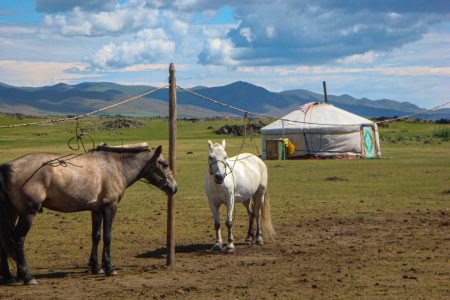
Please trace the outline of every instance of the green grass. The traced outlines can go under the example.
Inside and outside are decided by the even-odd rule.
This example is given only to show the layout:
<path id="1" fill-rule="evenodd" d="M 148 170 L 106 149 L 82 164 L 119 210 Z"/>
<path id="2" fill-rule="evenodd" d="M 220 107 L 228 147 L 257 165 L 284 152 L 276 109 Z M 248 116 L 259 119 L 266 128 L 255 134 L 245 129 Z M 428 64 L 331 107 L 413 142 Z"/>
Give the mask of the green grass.
<path id="1" fill-rule="evenodd" d="M 398 122 L 389 123 L 387 128 L 379 128 L 380 136 L 380 140 L 391 143 L 402 142 L 420 142 L 424 143 L 437 142 L 448 139 L 448 133 L 450 130 L 450 124 L 445 124 L 439 125 L 431 123 L 412 123 L 404 121 L 396 121 Z"/>
<path id="2" fill-rule="evenodd" d="M 76 121 L 68 121 L 63 123 L 13 128 L 0 129 L 0 149 L 6 150 L 8 149 L 45 147 L 63 149 L 66 145 L 68 140 L 75 135 Z M 87 133 L 95 140 L 96 144 L 103 142 L 111 144 L 133 143 L 139 141 L 148 141 L 151 145 L 154 140 L 168 140 L 168 132 L 167 119 L 151 118 L 136 118 L 136 120 L 142 121 L 145 125 L 141 127 L 120 129 L 107 130 L 103 129 L 102 123 L 116 117 L 93 117 L 84 119 L 79 121 L 79 127 L 88 129 Z M 227 123 L 237 122 L 234 120 L 196 120 L 192 121 L 187 120 L 178 122 L 178 140 L 205 139 L 211 138 L 214 130 Z M 0 125 L 9 125 L 40 121 L 46 120 L 46 118 L 27 118 L 20 120 L 11 115 L 0 115 Z"/>
<path id="3" fill-rule="evenodd" d="M 448 198 L 443 197 L 438 193 L 450 188 L 448 169 L 450 165 L 450 146 L 449 142 L 425 144 L 413 140 L 408 144 L 381 142 L 382 160 L 326 160 L 266 161 L 270 175 L 270 190 L 276 200 L 275 217 L 288 218 L 286 208 L 291 207 L 312 216 L 323 215 L 335 211 L 344 215 L 354 214 L 361 210 L 375 211 L 378 209 L 407 211 L 413 207 L 430 205 L 434 207 L 448 206 Z M 203 194 L 203 179 L 206 168 L 207 139 L 216 140 L 227 139 L 227 151 L 230 156 L 236 154 L 240 148 L 242 139 L 238 137 L 216 135 L 212 131 L 225 124 L 233 124 L 243 122 L 239 120 L 202 120 L 200 121 L 178 121 L 178 131 L 177 156 L 178 164 L 178 179 L 180 186 L 180 199 L 189 199 L 190 209 L 208 211 Z M 52 151 L 69 152 L 66 141 L 74 136 L 75 122 L 9 129 L 0 129 L 0 162 L 5 162 L 23 154 L 34 151 Z M 146 126 L 131 129 L 99 130 L 105 118 L 94 117 L 80 121 L 80 128 L 93 128 L 89 133 L 97 144 L 104 142 L 116 145 L 146 141 L 152 146 L 163 145 L 165 154 L 168 150 L 168 128 L 167 119 L 157 119 L 139 118 Z M 380 128 L 380 135 L 386 137 L 399 137 L 403 135 L 432 137 L 435 124 L 414 124 L 403 122 L 395 122 L 387 128 Z M 32 121 L 37 119 L 16 120 L 13 116 L 0 115 L 0 124 L 11 124 Z M 134 193 L 142 193 L 143 185 L 140 189 L 133 187 L 127 195 L 132 198 Z M 242 151 L 255 152 L 254 144 L 245 144 Z M 324 180 L 331 176 L 343 177 L 344 181 L 332 182 Z M 260 136 L 256 136 L 256 142 L 260 150 Z"/>

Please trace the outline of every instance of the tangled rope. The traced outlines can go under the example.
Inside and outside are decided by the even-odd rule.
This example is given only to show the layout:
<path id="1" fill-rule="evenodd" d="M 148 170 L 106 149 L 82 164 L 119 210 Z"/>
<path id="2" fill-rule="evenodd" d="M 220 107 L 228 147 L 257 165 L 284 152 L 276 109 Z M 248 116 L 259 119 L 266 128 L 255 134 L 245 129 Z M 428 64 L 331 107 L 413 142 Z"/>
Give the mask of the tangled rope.
<path id="1" fill-rule="evenodd" d="M 85 136 L 89 139 L 92 144 L 92 149 L 96 148 L 95 147 L 95 143 L 93 138 L 88 134 L 84 132 L 82 128 L 79 127 L 78 118 L 77 121 L 75 131 L 75 136 L 69 139 L 67 143 L 68 147 L 72 150 L 76 150 L 74 151 L 80 150 L 80 143 L 85 153 L 86 151 L 87 153 L 83 139 Z M 76 146 L 73 145 L 74 141 L 76 142 Z"/>

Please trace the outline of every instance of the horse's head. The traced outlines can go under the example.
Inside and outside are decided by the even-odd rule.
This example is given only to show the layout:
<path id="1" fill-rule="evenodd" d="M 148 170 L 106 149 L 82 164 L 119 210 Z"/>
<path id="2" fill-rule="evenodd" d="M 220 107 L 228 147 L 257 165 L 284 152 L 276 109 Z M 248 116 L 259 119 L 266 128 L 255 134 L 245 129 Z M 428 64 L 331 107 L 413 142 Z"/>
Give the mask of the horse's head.
<path id="1" fill-rule="evenodd" d="M 210 175 L 214 177 L 215 184 L 222 184 L 225 178 L 229 174 L 230 173 L 226 171 L 232 171 L 227 161 L 227 154 L 225 150 L 225 146 L 226 144 L 224 139 L 221 144 L 217 143 L 213 144 L 210 140 L 208 141 L 209 151 L 208 161 L 209 167 L 209 171 Z"/>
<path id="2" fill-rule="evenodd" d="M 175 194 L 177 191 L 177 184 L 170 169 L 168 162 L 164 158 L 162 154 L 162 146 L 159 146 L 153 153 L 150 163 L 150 167 L 145 177 L 149 183 L 157 187 L 165 192 L 169 196 Z"/>

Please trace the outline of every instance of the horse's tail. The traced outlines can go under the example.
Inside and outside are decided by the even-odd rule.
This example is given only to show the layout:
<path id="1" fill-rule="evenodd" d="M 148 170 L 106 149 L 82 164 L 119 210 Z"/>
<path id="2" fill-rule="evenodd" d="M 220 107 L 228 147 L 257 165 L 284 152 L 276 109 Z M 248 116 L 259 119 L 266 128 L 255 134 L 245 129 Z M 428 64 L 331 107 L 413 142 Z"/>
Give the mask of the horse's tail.
<path id="1" fill-rule="evenodd" d="M 264 202 L 261 211 L 261 222 L 263 233 L 263 234 L 271 239 L 275 239 L 275 231 L 273 227 L 271 219 L 270 204 L 269 200 L 268 189 L 266 188 L 264 195 Z"/>
<path id="2" fill-rule="evenodd" d="M 11 170 L 11 166 L 7 164 L 2 164 L 0 167 L 0 241 L 2 248 L 9 257 L 15 258 L 15 243 L 12 236 L 15 225 L 16 219 L 16 215 L 15 210 L 10 200 L 7 190 L 7 186 L 9 181 Z"/>

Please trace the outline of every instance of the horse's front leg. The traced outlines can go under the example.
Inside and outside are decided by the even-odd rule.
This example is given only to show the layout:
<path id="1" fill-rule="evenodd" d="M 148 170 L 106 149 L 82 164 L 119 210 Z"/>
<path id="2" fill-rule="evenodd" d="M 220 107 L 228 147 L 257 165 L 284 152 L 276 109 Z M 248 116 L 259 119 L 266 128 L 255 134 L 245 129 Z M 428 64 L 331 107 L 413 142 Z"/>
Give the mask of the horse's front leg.
<path id="1" fill-rule="evenodd" d="M 232 232 L 233 223 L 232 216 L 234 209 L 234 195 L 232 194 L 228 197 L 227 202 L 227 212 L 226 225 L 228 229 L 228 243 L 226 249 L 230 252 L 234 251 L 235 247 L 233 241 L 234 243 L 234 240 Z"/>
<path id="2" fill-rule="evenodd" d="M 210 206 L 211 211 L 213 215 L 214 220 L 214 224 L 216 235 L 216 242 L 212 249 L 214 251 L 221 251 L 222 249 L 221 224 L 219 210 L 220 204 L 214 203 L 210 200 L 208 202 Z"/>
<path id="3" fill-rule="evenodd" d="M 92 211 L 91 213 L 92 229 L 92 247 L 89 262 L 89 267 L 91 268 L 91 272 L 94 274 L 103 274 L 104 272 L 101 268 L 98 262 L 98 258 L 97 255 L 98 251 L 98 247 L 101 237 L 101 226 L 103 218 L 102 212 L 100 211 Z"/>
<path id="4" fill-rule="evenodd" d="M 117 273 L 113 268 L 110 257 L 110 248 L 112 236 L 112 225 L 115 215 L 117 211 L 117 204 L 113 204 L 108 206 L 103 209 L 103 246 L 102 261 L 102 265 L 105 271 L 105 276 L 117 275 Z"/>

